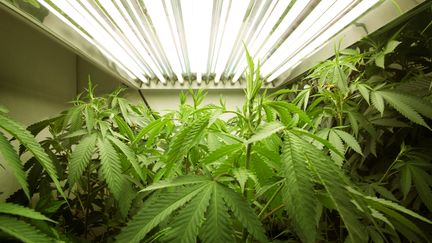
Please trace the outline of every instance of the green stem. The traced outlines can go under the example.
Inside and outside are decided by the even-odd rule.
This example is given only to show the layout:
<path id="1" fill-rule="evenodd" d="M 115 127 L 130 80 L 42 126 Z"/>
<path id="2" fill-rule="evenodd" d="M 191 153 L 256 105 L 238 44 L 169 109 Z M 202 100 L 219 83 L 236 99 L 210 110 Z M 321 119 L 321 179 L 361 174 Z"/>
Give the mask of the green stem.
<path id="1" fill-rule="evenodd" d="M 249 143 L 246 148 L 246 152 L 245 165 L 245 169 L 248 170 L 250 166 L 251 153 L 252 149 L 252 143 Z M 243 193 L 247 200 L 248 196 L 247 198 L 248 195 L 247 194 L 248 192 L 247 187 Z"/>
<path id="2" fill-rule="evenodd" d="M 87 193 L 85 211 L 85 235 L 85 239 L 87 239 L 88 229 L 88 218 L 89 214 L 90 200 L 91 184 L 90 186 L 90 174 L 88 169 L 86 173 L 87 175 Z"/>
<path id="3" fill-rule="evenodd" d="M 249 138 L 253 132 L 253 128 L 251 120 L 252 114 L 253 104 L 253 100 L 249 100 L 248 103 L 248 109 L 247 122 L 249 131 L 248 132 L 246 137 Z M 248 170 L 250 165 L 251 154 L 252 148 L 252 143 L 248 143 L 246 148 L 245 167 L 246 170 Z M 243 234 L 242 238 L 243 242 L 247 242 L 249 237 L 247 230 L 243 229 L 242 236 Z M 249 192 L 247 184 L 246 183 L 246 187 L 243 193 L 243 194 L 247 201 L 248 197 L 248 192 Z"/>
<path id="4" fill-rule="evenodd" d="M 283 204 L 279 205 L 279 206 L 275 208 L 264 216 L 261 220 L 262 221 L 269 217 L 270 216 L 284 207 L 284 204 Z"/>
<path id="5" fill-rule="evenodd" d="M 395 159 L 392 163 L 388 168 L 384 174 L 380 179 L 378 182 L 379 184 L 383 182 L 382 181 L 386 178 L 388 174 L 395 164 L 395 163 L 399 161 L 399 159 L 403 154 L 405 151 L 403 147 Z"/>
<path id="6" fill-rule="evenodd" d="M 276 197 L 278 193 L 279 193 L 282 188 L 282 186 L 280 186 L 273 194 L 271 197 L 264 206 L 261 210 L 262 211 L 258 214 L 258 218 L 262 218 L 261 217 L 265 211 Z"/>

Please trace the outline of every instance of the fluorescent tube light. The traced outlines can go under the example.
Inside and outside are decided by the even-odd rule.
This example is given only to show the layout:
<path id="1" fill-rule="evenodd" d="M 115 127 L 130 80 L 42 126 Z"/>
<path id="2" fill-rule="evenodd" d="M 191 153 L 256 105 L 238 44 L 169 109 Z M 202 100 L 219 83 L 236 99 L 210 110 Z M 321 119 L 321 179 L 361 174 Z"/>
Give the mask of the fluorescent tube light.
<path id="1" fill-rule="evenodd" d="M 340 18 L 337 22 L 324 31 L 321 35 L 318 36 L 309 43 L 304 48 L 300 50 L 286 62 L 286 63 L 276 70 L 272 72 L 268 79 L 268 82 L 271 82 L 282 74 L 297 66 L 300 62 L 303 59 L 319 49 L 323 44 L 345 27 L 377 3 L 380 0 L 362 0 L 346 14 Z M 344 0 L 339 0 L 342 2 Z"/>
<path id="2" fill-rule="evenodd" d="M 216 85 L 220 82 L 236 83 L 243 75 L 247 65 L 244 55 L 244 43 L 255 60 L 260 59 L 262 75 L 272 81 L 285 74 L 317 50 L 327 41 L 380 0 L 258 0 L 250 1 L 228 0 L 70 0 L 38 0 L 42 5 L 79 34 L 132 78 L 136 78 L 150 85 L 159 84 L 194 82 L 198 84 L 212 82 Z"/>
<path id="3" fill-rule="evenodd" d="M 124 65 L 129 63 L 127 62 L 123 62 L 120 60 L 116 58 L 109 52 L 105 50 L 105 48 L 96 43 L 93 38 L 89 36 L 85 33 L 68 19 L 59 12 L 54 8 L 47 2 L 42 0 L 39 0 L 39 3 L 46 8 L 52 13 L 58 17 L 61 20 L 78 33 L 91 44 L 97 46 L 100 51 L 114 62 L 121 68 L 125 71 L 127 75 L 134 79 L 138 78 L 144 82 L 147 82 L 147 79 L 138 71 L 133 68 L 135 66 L 134 64 L 125 66 L 127 65 Z"/>
<path id="4" fill-rule="evenodd" d="M 279 10 L 274 14 L 265 29 L 264 28 L 262 32 L 267 33 L 266 39 L 258 46 L 252 49 L 251 55 L 256 58 L 263 59 L 267 55 L 271 48 L 275 46 L 282 37 L 285 31 L 292 25 L 294 20 L 298 17 L 309 3 L 311 1 L 305 0 L 300 1 L 296 1 L 291 7 L 288 12 L 285 16 L 283 15 L 286 10 L 289 6 L 290 1 L 282 1 L 286 3 L 279 6 Z M 245 68 L 247 64 L 245 61 L 242 61 L 242 68 L 238 69 L 233 79 L 233 82 L 236 82 L 244 72 Z M 274 28 L 280 19 L 283 19 L 275 29 Z"/>

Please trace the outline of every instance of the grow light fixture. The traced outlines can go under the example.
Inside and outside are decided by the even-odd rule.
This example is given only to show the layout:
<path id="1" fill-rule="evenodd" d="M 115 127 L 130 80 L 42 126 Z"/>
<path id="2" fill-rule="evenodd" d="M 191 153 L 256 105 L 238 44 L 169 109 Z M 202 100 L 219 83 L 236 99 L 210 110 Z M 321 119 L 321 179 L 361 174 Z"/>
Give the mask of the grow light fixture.
<path id="1" fill-rule="evenodd" d="M 290 70 L 363 13 L 374 6 L 378 0 L 253 0 L 77 0 L 38 0 L 39 3 L 73 29 L 125 72 L 130 78 L 139 80 L 149 86 L 202 83 L 215 85 L 219 83 L 236 85 L 243 83 L 246 64 L 243 44 L 248 47 L 252 57 L 261 61 L 263 78 L 271 82 Z"/>
<path id="2" fill-rule="evenodd" d="M 344 48 L 354 43 L 366 35 L 388 23 L 425 0 L 309 0 L 66 0 L 37 0 L 41 8 L 38 15 L 24 7 L 30 1 L 20 0 L 0 0 L 0 6 L 19 14 L 101 68 L 133 86 L 144 89 L 167 89 L 204 88 L 240 89 L 245 87 L 244 72 L 247 67 L 244 50 L 245 45 L 254 59 L 260 61 L 262 78 L 266 80 L 269 87 L 277 87 L 294 78 L 318 62 L 331 56 L 338 42 Z"/>

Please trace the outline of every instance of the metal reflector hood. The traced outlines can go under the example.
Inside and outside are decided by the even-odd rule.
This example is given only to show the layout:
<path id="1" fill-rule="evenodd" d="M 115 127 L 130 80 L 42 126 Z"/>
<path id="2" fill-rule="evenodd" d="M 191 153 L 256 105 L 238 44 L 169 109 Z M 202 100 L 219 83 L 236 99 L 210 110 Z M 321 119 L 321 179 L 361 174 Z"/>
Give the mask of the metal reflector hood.
<path id="1" fill-rule="evenodd" d="M 33 4 L 47 10 L 47 16 L 39 17 L 22 10 L 5 0 L 0 0 L 8 9 L 19 13 L 101 67 L 135 87 L 159 89 L 170 88 L 244 88 L 244 71 L 247 65 L 244 50 L 245 45 L 254 59 L 260 61 L 262 78 L 266 80 L 269 88 L 279 86 L 317 62 L 329 57 L 333 51 L 336 42 L 343 47 L 350 45 L 365 35 L 387 23 L 399 15 L 422 2 L 413 0 L 395 1 L 364 0 L 206 0 L 37 0 Z M 371 21 L 367 16 L 386 11 L 387 15 Z"/>

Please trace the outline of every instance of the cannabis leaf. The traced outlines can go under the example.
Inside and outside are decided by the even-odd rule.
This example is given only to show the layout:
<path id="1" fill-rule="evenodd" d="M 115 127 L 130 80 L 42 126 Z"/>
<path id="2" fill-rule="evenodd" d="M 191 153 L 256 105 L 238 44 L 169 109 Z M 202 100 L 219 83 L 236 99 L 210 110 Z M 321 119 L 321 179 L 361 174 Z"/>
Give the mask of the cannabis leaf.
<path id="1" fill-rule="evenodd" d="M 373 197 L 364 195 L 359 192 L 351 187 L 346 187 L 351 193 L 364 197 L 368 204 L 372 207 L 390 217 L 390 221 L 398 228 L 401 233 L 405 235 L 412 240 L 416 241 L 417 237 L 420 236 L 427 242 L 429 242 L 428 238 L 420 228 L 408 218 L 403 215 L 404 214 L 408 215 L 419 220 L 432 225 L 432 221 L 418 214 L 413 211 L 391 201 L 380 198 Z"/>
<path id="2" fill-rule="evenodd" d="M 9 203 L 0 203 L 0 226 L 0 230 L 24 242 L 32 243 L 47 242 L 53 242 L 53 239 L 41 232 L 32 225 L 24 221 L 17 219 L 13 217 L 2 215 L 1 214 L 5 214 L 14 215 L 36 220 L 41 220 L 46 221 L 55 222 L 42 214 L 30 208 L 27 208 L 20 205 Z"/>
<path id="3" fill-rule="evenodd" d="M 203 242 L 213 243 L 226 242 L 234 242 L 235 240 L 233 235 L 232 224 L 230 219 L 230 215 L 228 212 L 222 197 L 219 196 L 220 194 L 219 190 L 221 189 L 214 185 L 209 207 L 207 215 L 207 219 L 202 226 L 200 235 L 201 235 Z"/>
<path id="4" fill-rule="evenodd" d="M 71 153 L 71 157 L 69 161 L 69 171 L 68 180 L 70 185 L 73 186 L 81 177 L 85 169 L 90 161 L 96 146 L 97 136 L 96 134 L 90 134 L 83 138 L 80 142 Z"/>
<path id="5" fill-rule="evenodd" d="M 256 215 L 241 195 L 229 188 L 207 177 L 192 177 L 184 176 L 164 182 L 159 182 L 155 186 L 144 189 L 144 191 L 165 188 L 154 195 L 147 202 L 148 204 L 139 211 L 117 237 L 118 242 L 138 242 L 142 239 L 154 228 L 170 216 L 177 210 L 180 209 L 169 225 L 170 229 L 167 232 L 165 237 L 168 241 L 183 242 L 195 242 L 200 233 L 202 234 L 203 242 L 214 242 L 219 239 L 232 239 L 232 229 L 227 226 L 227 210 L 230 208 L 234 215 L 248 232 L 256 239 L 260 241 L 267 241 L 262 226 Z M 216 227 L 211 230 L 220 233 L 217 235 L 202 232 L 209 227 Z M 171 187 L 175 187 L 177 190 L 166 190 Z M 217 221 L 209 222 L 209 219 L 213 219 Z"/>
<path id="6" fill-rule="evenodd" d="M 234 143 L 236 144 L 224 144 L 219 148 L 211 152 L 203 159 L 201 163 L 205 165 L 216 161 L 228 155 L 232 154 L 241 149 L 244 145 L 239 143 Z"/>
<path id="7" fill-rule="evenodd" d="M 389 90 L 381 90 L 372 92 L 372 102 L 374 105 L 382 114 L 384 110 L 383 100 L 387 101 L 391 106 L 407 118 L 415 123 L 431 129 L 421 116 L 422 115 L 432 119 L 432 105 L 426 101 L 420 98 L 410 95 L 399 93 Z"/>
<path id="8" fill-rule="evenodd" d="M 128 161 L 132 166 L 139 177 L 144 183 L 146 180 L 145 174 L 144 174 L 143 170 L 139 164 L 137 157 L 134 151 L 127 145 L 120 140 L 112 136 L 107 137 L 126 157 Z"/>
<path id="9" fill-rule="evenodd" d="M 54 164 L 48 155 L 41 146 L 31 134 L 24 128 L 12 120 L 8 118 L 2 114 L 0 114 L 0 128 L 2 128 L 19 140 L 35 157 L 39 161 L 50 177 L 54 183 L 57 189 L 64 198 L 66 198 L 63 191 L 62 187 L 58 179 L 57 172 Z"/>
<path id="10" fill-rule="evenodd" d="M 97 142 L 97 146 L 99 150 L 101 159 L 101 169 L 104 180 L 107 182 L 108 187 L 114 196 L 117 200 L 121 200 L 122 196 L 122 186 L 124 182 L 125 178 L 123 176 L 121 172 L 121 166 L 119 157 L 113 146 L 107 138 L 103 140 L 99 138 Z"/>
<path id="11" fill-rule="evenodd" d="M 246 142 L 246 144 L 253 143 L 257 141 L 259 141 L 266 138 L 279 131 L 283 129 L 284 129 L 284 125 L 278 122 L 270 122 L 272 123 L 267 123 L 258 128 L 255 132 Z"/>
<path id="12" fill-rule="evenodd" d="M 20 205 L 11 203 L 0 203 L 0 213 L 9 214 L 20 216 L 37 220 L 43 220 L 53 222 L 55 222 L 42 214 L 30 208 L 24 207 Z"/>
<path id="13" fill-rule="evenodd" d="M 195 196 L 186 206 L 179 211 L 179 214 L 174 222 L 171 226 L 172 228 L 167 233 L 166 240 L 170 242 L 196 242 L 196 239 L 199 233 L 199 231 L 205 219 L 205 214 L 209 205 L 213 190 L 212 186 L 209 186 L 199 193 L 199 196 Z"/>
<path id="14" fill-rule="evenodd" d="M 0 216 L 0 229 L 10 235 L 24 242 L 29 243 L 42 243 L 49 242 L 49 243 L 53 242 L 53 239 L 41 232 L 33 226 L 25 222 L 12 217 L 4 216 Z"/>
<path id="15" fill-rule="evenodd" d="M 204 131 L 208 124 L 209 120 L 209 114 L 202 114 L 199 118 L 195 120 L 189 125 L 184 127 L 176 134 L 171 143 L 169 149 L 167 153 L 167 160 L 165 170 L 165 174 L 168 178 L 174 165 L 183 158 L 188 151 L 199 142 L 199 140 L 202 136 Z"/>
<path id="16" fill-rule="evenodd" d="M 153 199 L 148 202 L 132 219 L 128 224 L 116 238 L 118 242 L 140 242 L 150 231 L 173 213 L 177 209 L 185 204 L 204 189 L 204 185 L 200 184 L 190 188 L 179 188 L 174 191 L 167 191 L 159 196 L 155 195 Z"/>
<path id="17" fill-rule="evenodd" d="M 21 186 L 27 197 L 28 198 L 30 199 L 30 194 L 28 186 L 27 178 L 20 159 L 19 156 L 13 147 L 9 142 L 5 136 L 0 132 L 0 154 L 2 154 L 4 158 L 12 170 L 18 182 Z"/>
<path id="18" fill-rule="evenodd" d="M 349 181 L 343 174 L 336 164 L 332 162 L 330 158 L 312 144 L 292 134 L 288 133 L 291 143 L 295 146 L 296 152 L 289 150 L 294 156 L 293 158 L 299 159 L 303 156 L 303 162 L 307 163 L 307 167 L 297 162 L 297 172 L 301 173 L 295 177 L 300 182 L 297 187 L 302 192 L 298 191 L 303 197 L 305 201 L 291 201 L 291 203 L 298 203 L 290 206 L 293 211 L 307 205 L 309 210 L 312 210 L 315 198 L 310 193 L 304 191 L 298 187 L 303 186 L 310 187 L 310 182 L 301 177 L 302 173 L 306 173 L 305 177 L 310 178 L 309 172 L 317 179 L 318 183 L 324 187 L 328 196 L 335 208 L 339 213 L 349 233 L 349 238 L 354 242 L 365 240 L 364 228 L 358 219 L 359 213 L 352 202 L 352 198 L 345 187 L 350 185 Z M 303 228 L 302 234 L 307 233 L 312 234 L 312 230 L 309 225 L 306 226 L 306 219 L 298 218 L 296 224 Z M 304 216 L 308 213 L 304 211 Z M 313 240 L 312 237 L 307 240 Z M 312 219 L 307 222 L 311 223 Z M 296 194 L 292 196 L 300 196 Z"/>
<path id="19" fill-rule="evenodd" d="M 305 144 L 298 136 L 292 133 L 288 133 L 284 136 L 285 140 L 282 157 L 283 165 L 282 174 L 285 179 L 284 180 L 282 192 L 285 206 L 292 221 L 296 226 L 302 239 L 306 242 L 315 242 L 317 233 L 316 225 L 317 207 L 317 200 L 314 194 L 313 184 L 311 178 L 311 173 L 305 160 L 303 148 Z"/>

